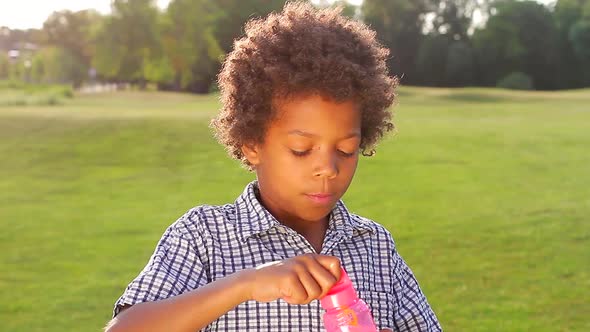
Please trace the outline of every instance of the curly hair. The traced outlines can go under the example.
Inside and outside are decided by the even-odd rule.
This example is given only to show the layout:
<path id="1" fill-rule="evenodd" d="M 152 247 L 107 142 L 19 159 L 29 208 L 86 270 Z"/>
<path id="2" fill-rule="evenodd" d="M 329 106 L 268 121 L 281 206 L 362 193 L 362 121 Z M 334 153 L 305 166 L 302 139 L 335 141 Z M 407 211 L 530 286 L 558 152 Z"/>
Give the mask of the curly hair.
<path id="1" fill-rule="evenodd" d="M 386 63 L 390 51 L 377 41 L 375 32 L 364 24 L 341 16 L 341 8 L 317 9 L 307 2 L 287 2 L 281 13 L 271 13 L 267 17 L 250 20 L 245 26 L 245 37 L 235 41 L 233 50 L 227 55 L 218 77 L 222 107 L 219 115 L 210 122 L 219 142 L 226 147 L 230 156 L 239 160 L 252 171 L 251 166 L 240 149 L 245 143 L 263 142 L 267 126 L 276 116 L 277 106 L 275 101 L 315 94 L 340 102 L 354 99 L 361 112 L 361 136 L 360 151 L 364 156 L 374 155 L 374 145 L 389 131 L 394 129 L 390 113 L 386 110 L 394 103 L 394 90 L 398 83 L 397 78 L 389 75 Z"/>

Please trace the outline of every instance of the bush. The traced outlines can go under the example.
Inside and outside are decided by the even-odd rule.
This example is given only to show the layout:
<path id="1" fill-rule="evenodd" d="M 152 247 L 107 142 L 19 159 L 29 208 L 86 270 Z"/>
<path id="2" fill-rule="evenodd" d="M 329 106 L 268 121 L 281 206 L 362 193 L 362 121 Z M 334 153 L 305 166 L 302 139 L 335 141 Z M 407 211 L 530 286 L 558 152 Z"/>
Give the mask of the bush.
<path id="1" fill-rule="evenodd" d="M 0 80 L 0 106 L 27 106 L 31 105 L 42 106 L 46 106 L 59 105 L 63 103 L 63 99 L 68 98 L 72 98 L 74 94 L 72 87 L 68 85 L 33 84 L 29 84 L 21 81 L 13 80 Z"/>
<path id="2" fill-rule="evenodd" d="M 25 85 L 23 82 L 16 80 L 0 80 L 0 91 L 3 90 L 16 90 L 23 89 Z"/>
<path id="3" fill-rule="evenodd" d="M 72 98 L 74 97 L 74 93 L 72 87 L 67 85 L 62 85 L 64 86 L 58 86 L 55 91 L 58 96 L 68 98 Z"/>
<path id="4" fill-rule="evenodd" d="M 0 52 L 0 80 L 4 80 L 9 78 L 10 70 L 10 62 L 8 57 L 5 52 Z"/>
<path id="5" fill-rule="evenodd" d="M 530 90 L 534 89 L 533 83 L 531 78 L 527 74 L 520 72 L 513 72 L 502 79 L 497 83 L 497 87 L 501 88 L 517 90 Z"/>
<path id="6" fill-rule="evenodd" d="M 0 107 L 21 106 L 52 106 L 59 105 L 63 104 L 62 99 L 58 95 L 51 93 L 46 94 L 38 95 L 28 95 L 22 94 L 8 95 L 0 96 Z"/>

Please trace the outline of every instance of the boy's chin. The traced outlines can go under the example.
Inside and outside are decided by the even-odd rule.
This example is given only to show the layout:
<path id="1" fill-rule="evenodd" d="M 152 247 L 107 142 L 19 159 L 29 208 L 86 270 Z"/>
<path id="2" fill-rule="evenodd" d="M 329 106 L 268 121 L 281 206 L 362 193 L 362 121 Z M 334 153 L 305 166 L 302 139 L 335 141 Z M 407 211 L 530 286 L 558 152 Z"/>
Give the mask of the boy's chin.
<path id="1" fill-rule="evenodd" d="M 301 211 L 300 216 L 301 219 L 306 220 L 312 222 L 321 222 L 325 221 L 327 217 L 329 217 L 330 214 L 334 206 L 335 205 L 330 205 L 332 206 L 317 207 L 313 207 L 305 210 L 306 211 Z"/>

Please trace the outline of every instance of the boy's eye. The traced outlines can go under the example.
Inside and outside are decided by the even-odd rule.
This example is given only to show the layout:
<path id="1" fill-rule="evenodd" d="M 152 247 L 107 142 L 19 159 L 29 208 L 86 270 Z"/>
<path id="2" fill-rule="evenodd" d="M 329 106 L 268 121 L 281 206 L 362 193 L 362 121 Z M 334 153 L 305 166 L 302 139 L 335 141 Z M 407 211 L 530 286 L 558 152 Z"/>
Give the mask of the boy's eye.
<path id="1" fill-rule="evenodd" d="M 301 157 L 309 154 L 311 150 L 301 151 L 291 150 L 292 154 L 296 156 Z"/>
<path id="2" fill-rule="evenodd" d="M 351 157 L 355 155 L 355 152 L 350 153 L 340 150 L 338 150 L 339 153 L 345 157 Z"/>
<path id="3" fill-rule="evenodd" d="M 301 157 L 308 155 L 311 151 L 312 150 L 301 151 L 291 150 L 292 154 L 296 156 Z M 353 157 L 355 154 L 355 152 L 350 153 L 340 150 L 336 151 L 343 156 L 348 158 L 349 157 Z"/>

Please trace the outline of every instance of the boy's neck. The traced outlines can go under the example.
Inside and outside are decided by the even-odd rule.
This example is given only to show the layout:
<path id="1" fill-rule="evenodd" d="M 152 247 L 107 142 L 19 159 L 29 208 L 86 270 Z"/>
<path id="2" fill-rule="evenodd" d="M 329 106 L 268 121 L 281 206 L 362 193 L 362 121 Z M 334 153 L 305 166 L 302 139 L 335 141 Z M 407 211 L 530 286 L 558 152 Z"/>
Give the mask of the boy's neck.
<path id="1" fill-rule="evenodd" d="M 292 229 L 304 237 L 312 246 L 316 253 L 320 253 L 322 248 L 323 243 L 329 224 L 329 214 L 320 220 L 314 221 L 304 220 L 288 214 L 282 213 L 279 211 L 272 209 L 266 201 L 265 203 L 265 197 L 259 190 L 256 195 L 256 196 L 262 206 L 263 206 L 282 224 Z"/>
<path id="2" fill-rule="evenodd" d="M 314 249 L 317 254 L 321 252 L 323 243 L 328 226 L 328 217 L 325 217 L 324 220 L 315 222 L 304 221 L 302 220 L 292 222 L 280 220 L 279 221 L 286 226 L 287 226 L 294 230 L 298 233 L 302 235 L 311 245 Z"/>

